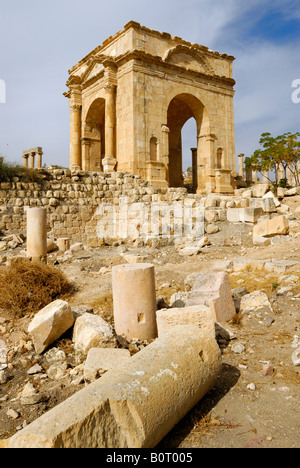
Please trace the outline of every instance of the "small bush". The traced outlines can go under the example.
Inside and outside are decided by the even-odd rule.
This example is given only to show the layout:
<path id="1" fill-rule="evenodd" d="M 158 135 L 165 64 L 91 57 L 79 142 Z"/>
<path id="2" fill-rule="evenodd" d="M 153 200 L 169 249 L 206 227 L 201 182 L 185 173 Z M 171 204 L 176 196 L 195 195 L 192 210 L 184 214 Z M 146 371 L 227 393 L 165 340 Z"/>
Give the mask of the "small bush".
<path id="1" fill-rule="evenodd" d="M 0 161 L 0 182 L 11 182 L 14 177 L 18 177 L 25 181 L 33 182 L 40 179 L 38 171 L 18 165 L 14 165 L 9 163 L 5 163 Z"/>
<path id="2" fill-rule="evenodd" d="M 40 263 L 33 263 L 26 259 L 15 261 L 0 274 L 0 307 L 11 313 L 15 316 L 22 317 L 31 313 L 35 313 L 56 299 L 66 299 L 71 295 L 74 290 L 74 286 L 70 283 L 62 272 L 56 267 Z"/>

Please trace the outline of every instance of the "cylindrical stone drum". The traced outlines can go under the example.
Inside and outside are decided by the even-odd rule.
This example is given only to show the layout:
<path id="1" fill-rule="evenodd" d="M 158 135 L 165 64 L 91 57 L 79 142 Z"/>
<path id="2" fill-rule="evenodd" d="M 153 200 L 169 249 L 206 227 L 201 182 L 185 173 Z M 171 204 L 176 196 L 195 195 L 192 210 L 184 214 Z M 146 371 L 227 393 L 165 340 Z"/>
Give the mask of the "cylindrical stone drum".
<path id="1" fill-rule="evenodd" d="M 44 208 L 27 208 L 27 257 L 34 261 L 45 261 L 47 257 L 47 210 Z"/>
<path id="2" fill-rule="evenodd" d="M 157 338 L 156 307 L 156 299 L 155 274 L 154 265 L 145 263 L 129 264 L 115 266 L 112 270 L 112 276 L 113 296 L 114 312 L 115 330 L 117 334 L 125 336 L 129 339 L 150 340 Z"/>

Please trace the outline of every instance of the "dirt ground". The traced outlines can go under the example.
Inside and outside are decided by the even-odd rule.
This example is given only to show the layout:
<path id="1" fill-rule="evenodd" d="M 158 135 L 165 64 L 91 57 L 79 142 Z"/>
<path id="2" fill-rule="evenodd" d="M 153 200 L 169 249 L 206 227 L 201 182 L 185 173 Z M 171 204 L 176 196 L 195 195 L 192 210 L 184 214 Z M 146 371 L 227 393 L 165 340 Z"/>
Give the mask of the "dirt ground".
<path id="1" fill-rule="evenodd" d="M 291 359 L 295 337 L 300 337 L 300 271 L 289 270 L 286 274 L 299 276 L 289 295 L 277 295 L 282 273 L 251 270 L 250 271 L 230 272 L 231 288 L 246 287 L 248 291 L 262 290 L 267 294 L 274 310 L 274 322 L 267 325 L 255 317 L 244 320 L 239 318 L 227 325 L 234 337 L 229 341 L 221 341 L 223 368 L 217 384 L 158 445 L 157 449 L 177 448 L 295 448 L 300 446 L 299 389 L 300 367 L 295 366 Z M 192 273 L 210 269 L 214 260 L 251 259 L 280 259 L 300 261 L 300 238 L 285 238 L 267 247 L 252 246 L 252 225 L 223 223 L 219 233 L 209 236 L 212 245 L 203 248 L 199 255 L 188 257 L 179 255 L 174 246 L 155 249 L 142 247 L 126 249 L 123 245 L 84 250 L 74 254 L 71 260 L 62 263 L 57 253 L 49 254 L 48 262 L 57 265 L 79 288 L 70 300 L 71 305 L 89 305 L 94 308 L 94 312 L 113 324 L 113 316 L 111 282 L 111 266 L 126 262 L 122 254 L 140 256 L 139 260 L 155 264 L 157 297 L 163 297 L 168 304 L 173 292 L 185 291 L 185 279 Z M 15 349 L 9 360 L 9 379 L 7 383 L 0 385 L 0 440 L 7 438 L 69 396 L 84 387 L 84 383 L 74 382 L 69 373 L 62 379 L 54 380 L 28 375 L 27 370 L 42 359 L 24 345 L 29 338 L 26 332 L 30 317 L 15 320 L 8 311 L 1 311 L 0 339 L 4 340 L 8 349 Z M 48 398 L 35 405 L 21 405 L 17 396 L 27 382 L 33 382 Z M 68 332 L 54 345 L 67 353 L 69 370 L 76 366 L 72 349 L 72 333 Z M 233 346 L 237 342 L 245 347 L 240 355 L 233 351 Z M 10 408 L 18 413 L 16 420 L 6 414 Z M 267 376 L 263 372 L 266 365 L 271 366 Z"/>

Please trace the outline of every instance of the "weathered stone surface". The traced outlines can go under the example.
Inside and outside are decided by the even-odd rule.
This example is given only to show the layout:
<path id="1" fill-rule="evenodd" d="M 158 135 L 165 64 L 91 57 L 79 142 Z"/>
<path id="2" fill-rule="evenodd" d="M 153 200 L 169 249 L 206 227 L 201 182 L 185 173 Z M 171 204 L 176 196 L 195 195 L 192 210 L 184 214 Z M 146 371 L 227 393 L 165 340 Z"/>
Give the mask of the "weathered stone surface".
<path id="1" fill-rule="evenodd" d="M 33 341 L 35 349 L 38 354 L 42 353 L 46 348 L 64 333 L 74 324 L 74 320 L 70 306 L 67 302 L 60 300 L 56 300 L 37 313 L 31 323 L 29 324 L 28 331 Z"/>
<path id="2" fill-rule="evenodd" d="M 263 210 L 261 207 L 255 208 L 257 207 L 251 208 L 245 207 L 247 208 L 229 208 L 227 211 L 227 219 L 229 222 L 236 223 L 240 222 L 243 223 L 256 223 L 261 215 L 263 214 Z"/>
<path id="3" fill-rule="evenodd" d="M 221 357 L 219 348 L 215 340 L 204 337 L 198 327 L 188 326 L 178 326 L 132 357 L 126 364 L 118 366 L 56 407 L 49 411 L 13 436 L 10 440 L 2 442 L 2 446 L 14 448 L 153 448 L 214 385 L 221 370 Z"/>
<path id="4" fill-rule="evenodd" d="M 261 237 L 257 237 L 253 239 L 253 244 L 259 246 L 267 246 L 271 244 L 271 240 L 269 238 Z"/>
<path id="5" fill-rule="evenodd" d="M 259 237 L 271 237 L 279 235 L 287 235 L 289 232 L 289 223 L 287 219 L 283 216 L 278 216 L 268 220 L 262 222 L 257 224 L 253 229 L 253 239 Z"/>
<path id="6" fill-rule="evenodd" d="M 215 314 L 215 321 L 230 321 L 236 314 L 234 303 L 232 297 L 228 273 L 220 271 L 205 271 L 200 273 L 196 280 L 186 304 L 188 306 L 203 304 L 211 307 Z"/>
<path id="7" fill-rule="evenodd" d="M 90 383 L 96 380 L 100 376 L 119 365 L 122 364 L 126 365 L 126 363 L 131 357 L 130 351 L 127 349 L 113 349 L 95 348 L 91 348 L 88 353 L 87 358 L 84 365 L 84 378 L 86 382 Z"/>
<path id="8" fill-rule="evenodd" d="M 268 298 L 268 297 L 264 292 L 260 291 L 255 291 L 245 295 L 241 299 L 240 306 L 240 310 L 243 316 L 244 315 L 265 313 L 273 313 L 273 310 Z"/>
<path id="9" fill-rule="evenodd" d="M 7 360 L 7 354 L 6 345 L 4 341 L 2 340 L 0 340 L 0 364 L 6 364 Z"/>
<path id="10" fill-rule="evenodd" d="M 160 337 L 171 330 L 176 326 L 181 325 L 190 325 L 198 327 L 202 331 L 204 335 L 213 338 L 215 337 L 215 315 L 212 309 L 202 304 L 180 308 L 173 308 L 160 310 L 156 312 L 158 331 L 158 336 Z"/>
<path id="11" fill-rule="evenodd" d="M 100 317 L 89 313 L 85 313 L 77 319 L 74 326 L 73 337 L 74 347 L 77 352 L 82 352 L 85 356 L 91 348 L 112 348 L 116 346 L 116 338 L 112 326 L 106 322 Z"/>

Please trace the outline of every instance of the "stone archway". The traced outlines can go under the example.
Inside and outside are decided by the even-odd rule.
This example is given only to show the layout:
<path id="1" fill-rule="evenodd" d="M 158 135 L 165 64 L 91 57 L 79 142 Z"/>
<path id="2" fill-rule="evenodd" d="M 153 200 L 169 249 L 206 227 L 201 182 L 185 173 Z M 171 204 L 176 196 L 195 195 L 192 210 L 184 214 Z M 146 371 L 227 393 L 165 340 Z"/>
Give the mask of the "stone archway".
<path id="1" fill-rule="evenodd" d="M 103 170 L 102 161 L 105 155 L 105 99 L 101 98 L 97 98 L 90 106 L 82 123 L 82 166 L 83 170 L 92 171 L 99 171 Z"/>
<path id="2" fill-rule="evenodd" d="M 169 130 L 168 180 L 170 187 L 183 187 L 182 164 L 182 129 L 184 125 L 190 118 L 194 118 L 196 122 L 198 146 L 197 149 L 197 164 L 193 165 L 193 180 L 197 181 L 195 189 L 199 187 L 205 186 L 206 176 L 207 178 L 206 170 L 210 162 L 211 156 L 207 151 L 206 145 L 203 145 L 202 137 L 206 136 L 210 134 L 210 124 L 207 110 L 201 101 L 193 95 L 188 93 L 181 93 L 173 97 L 169 104 L 167 114 L 167 126 Z"/>

